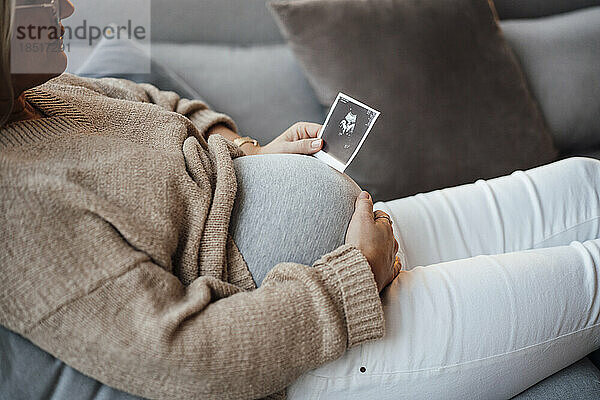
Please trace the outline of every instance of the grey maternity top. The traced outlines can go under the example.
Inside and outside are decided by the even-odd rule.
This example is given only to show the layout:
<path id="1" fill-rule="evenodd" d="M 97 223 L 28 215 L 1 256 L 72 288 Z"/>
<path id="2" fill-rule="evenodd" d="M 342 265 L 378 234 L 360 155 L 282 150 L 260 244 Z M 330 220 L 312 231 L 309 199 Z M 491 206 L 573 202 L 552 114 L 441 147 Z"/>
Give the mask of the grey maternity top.
<path id="1" fill-rule="evenodd" d="M 360 192 L 359 186 L 346 175 L 342 174 L 313 157 L 300 155 L 263 155 L 238 158 L 234 160 L 238 185 L 238 189 L 230 227 L 230 231 L 244 258 L 256 283 L 260 285 L 270 269 L 280 262 L 293 262 L 311 265 L 314 261 L 343 244 L 347 227 L 354 210 L 355 199 Z"/>

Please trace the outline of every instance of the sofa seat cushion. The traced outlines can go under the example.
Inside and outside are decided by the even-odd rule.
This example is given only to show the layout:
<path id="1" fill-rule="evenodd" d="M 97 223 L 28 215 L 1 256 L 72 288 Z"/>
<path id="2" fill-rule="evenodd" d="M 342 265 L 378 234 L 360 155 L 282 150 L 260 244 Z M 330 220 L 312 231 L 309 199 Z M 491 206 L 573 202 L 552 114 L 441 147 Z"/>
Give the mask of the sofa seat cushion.
<path id="1" fill-rule="evenodd" d="M 596 399 L 600 397 L 600 370 L 586 357 L 578 362 L 554 374 L 513 398 L 513 400 L 535 400 L 539 399 L 550 400 L 583 400 Z"/>
<path id="2" fill-rule="evenodd" d="M 0 325 L 0 395 L 0 399 L 34 399 L 67 400 L 73 399 L 86 400 L 142 400 L 140 398 L 109 387 L 75 370 L 36 346 L 26 339 Z M 541 382 L 514 398 L 520 400 L 556 400 L 569 399 L 573 400 L 597 398 L 594 394 L 600 393 L 600 371 L 592 364 L 588 358 L 584 359 L 566 368 Z"/>

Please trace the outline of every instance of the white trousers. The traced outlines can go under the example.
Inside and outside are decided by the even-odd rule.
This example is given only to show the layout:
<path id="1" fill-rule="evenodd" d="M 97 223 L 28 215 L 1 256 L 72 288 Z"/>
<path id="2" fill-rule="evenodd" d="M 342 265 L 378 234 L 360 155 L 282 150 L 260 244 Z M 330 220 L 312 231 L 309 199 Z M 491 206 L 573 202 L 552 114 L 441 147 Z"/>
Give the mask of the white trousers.
<path id="1" fill-rule="evenodd" d="M 350 349 L 342 358 L 303 375 L 289 390 L 289 399 L 508 399 L 585 356 L 600 346 L 600 161 L 583 158 L 572 158 L 524 172 L 519 171 L 508 176 L 378 204 L 374 207 L 388 212 L 392 218 L 396 237 L 400 244 L 404 270 L 383 294 L 386 329 L 386 338 Z"/>

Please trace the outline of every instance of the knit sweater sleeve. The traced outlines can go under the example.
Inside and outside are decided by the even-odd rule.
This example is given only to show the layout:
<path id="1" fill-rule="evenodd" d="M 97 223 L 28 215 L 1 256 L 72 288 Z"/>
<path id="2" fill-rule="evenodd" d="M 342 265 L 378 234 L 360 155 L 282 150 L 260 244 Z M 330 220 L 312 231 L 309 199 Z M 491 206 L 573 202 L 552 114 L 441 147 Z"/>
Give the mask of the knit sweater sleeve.
<path id="1" fill-rule="evenodd" d="M 185 288 L 175 277 L 149 261 L 140 261 L 115 278 L 104 281 L 84 295 L 65 304 L 23 333 L 36 344 L 82 372 L 116 388 L 149 398 L 216 399 L 258 398 L 283 389 L 302 373 L 341 356 L 348 347 L 383 336 L 383 320 L 382 307 L 368 263 L 358 249 L 345 245 L 323 257 L 312 267 L 288 263 L 276 266 L 259 289 L 247 293 L 213 278 L 200 278 Z"/>
<path id="2" fill-rule="evenodd" d="M 181 98 L 177 93 L 173 92 L 162 91 L 150 84 L 138 84 L 139 88 L 144 91 L 149 101 L 171 111 L 173 111 L 185 116 L 190 119 L 201 133 L 205 140 L 207 138 L 206 133 L 213 125 L 222 124 L 237 133 L 238 131 L 236 124 L 228 115 L 211 110 L 205 102 L 198 100 Z"/>
<path id="3" fill-rule="evenodd" d="M 237 133 L 238 129 L 232 118 L 225 114 L 214 111 L 204 102 L 200 100 L 181 98 L 177 93 L 170 91 L 163 91 L 150 84 L 144 83 L 139 84 L 129 80 L 112 78 L 84 78 L 68 74 L 64 74 L 53 81 L 56 83 L 84 87 L 111 98 L 123 100 L 144 102 L 154 104 L 166 110 L 178 113 L 190 119 L 197 129 L 199 136 L 206 140 L 208 131 L 213 125 L 222 124 Z"/>

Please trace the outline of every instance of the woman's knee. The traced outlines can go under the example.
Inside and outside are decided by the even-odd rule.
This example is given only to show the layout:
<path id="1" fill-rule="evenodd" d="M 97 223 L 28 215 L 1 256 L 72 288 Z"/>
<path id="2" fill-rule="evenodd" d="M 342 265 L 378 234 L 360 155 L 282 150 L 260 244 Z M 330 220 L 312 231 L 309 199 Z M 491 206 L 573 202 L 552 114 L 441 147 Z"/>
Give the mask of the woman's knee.
<path id="1" fill-rule="evenodd" d="M 580 174 L 583 172 L 587 175 L 592 174 L 593 176 L 600 177 L 600 160 L 592 158 L 584 157 L 571 157 L 562 160 L 558 162 L 562 168 L 566 168 L 574 173 Z"/>
<path id="2" fill-rule="evenodd" d="M 597 200 L 600 196 L 600 160 L 583 157 L 573 157 L 559 161 L 561 169 L 563 169 L 563 184 L 575 188 L 572 190 L 581 191 L 581 196 L 591 196 L 591 200 Z"/>

